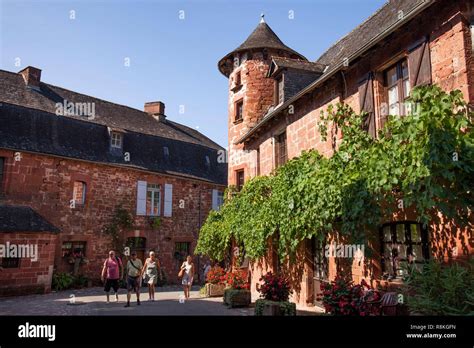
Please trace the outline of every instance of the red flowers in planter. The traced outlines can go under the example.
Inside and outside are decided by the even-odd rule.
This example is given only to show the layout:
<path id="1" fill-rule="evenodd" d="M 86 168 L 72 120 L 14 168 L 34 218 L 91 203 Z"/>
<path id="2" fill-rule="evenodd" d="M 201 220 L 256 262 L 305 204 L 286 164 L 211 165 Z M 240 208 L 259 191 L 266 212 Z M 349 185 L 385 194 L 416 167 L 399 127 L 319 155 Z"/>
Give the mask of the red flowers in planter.
<path id="1" fill-rule="evenodd" d="M 250 285 L 247 280 L 247 272 L 242 270 L 235 270 L 237 271 L 230 272 L 225 275 L 224 278 L 225 283 L 230 287 L 234 289 L 249 289 Z"/>
<path id="2" fill-rule="evenodd" d="M 336 315 L 357 315 L 361 316 L 374 315 L 378 314 L 380 310 L 378 305 L 373 304 L 379 300 L 381 296 L 379 292 L 371 288 L 364 279 L 362 280 L 360 285 L 354 285 L 353 281 L 344 278 L 338 275 L 332 283 L 321 284 L 321 291 L 323 292 L 318 295 L 319 299 L 322 300 L 326 313 L 330 313 Z"/>
<path id="3" fill-rule="evenodd" d="M 263 282 L 258 290 L 261 294 L 264 299 L 274 301 L 281 302 L 288 301 L 289 297 L 292 292 L 289 281 L 285 278 L 275 275 L 270 271 L 260 278 L 260 281 Z"/>
<path id="4" fill-rule="evenodd" d="M 210 269 L 207 275 L 206 279 L 207 283 L 216 284 L 224 284 L 226 272 L 225 271 L 222 267 L 217 266 Z"/>

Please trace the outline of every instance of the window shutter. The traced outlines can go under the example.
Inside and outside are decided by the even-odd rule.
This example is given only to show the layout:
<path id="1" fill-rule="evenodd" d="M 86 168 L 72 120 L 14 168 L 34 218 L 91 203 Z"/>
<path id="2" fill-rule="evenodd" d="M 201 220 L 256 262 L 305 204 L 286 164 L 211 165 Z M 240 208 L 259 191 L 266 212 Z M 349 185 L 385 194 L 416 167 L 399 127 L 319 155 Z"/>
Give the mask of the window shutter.
<path id="1" fill-rule="evenodd" d="M 212 209 L 214 210 L 218 210 L 218 190 L 214 189 L 212 191 Z"/>
<path id="2" fill-rule="evenodd" d="M 419 45 L 410 51 L 408 59 L 410 84 L 413 87 L 421 85 L 431 84 L 432 81 L 431 76 L 431 65 L 430 54 L 429 41 L 427 40 L 420 45 Z"/>
<path id="3" fill-rule="evenodd" d="M 372 137 L 376 137 L 375 116 L 375 112 L 373 86 L 373 82 L 374 78 L 371 72 L 367 77 L 359 86 L 359 94 L 360 112 L 367 112 L 367 116 L 364 122 L 364 127 Z"/>
<path id="4" fill-rule="evenodd" d="M 163 216 L 167 217 L 171 217 L 172 215 L 172 195 L 173 185 L 171 184 L 165 184 L 164 201 L 164 212 Z"/>
<path id="5" fill-rule="evenodd" d="M 141 216 L 146 215 L 146 200 L 147 186 L 147 182 L 145 181 L 138 181 L 137 184 L 137 202 L 136 215 L 137 215 Z"/>

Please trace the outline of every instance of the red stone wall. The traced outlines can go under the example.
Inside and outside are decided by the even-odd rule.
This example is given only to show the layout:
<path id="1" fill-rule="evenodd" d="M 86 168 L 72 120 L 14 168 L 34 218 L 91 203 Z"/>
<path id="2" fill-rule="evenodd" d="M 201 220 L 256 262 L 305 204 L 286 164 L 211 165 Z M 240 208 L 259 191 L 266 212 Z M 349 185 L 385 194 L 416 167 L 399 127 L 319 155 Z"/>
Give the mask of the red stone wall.
<path id="1" fill-rule="evenodd" d="M 17 295 L 31 293 L 45 293 L 51 291 L 51 282 L 52 278 L 57 240 L 58 235 L 53 233 L 45 232 L 18 232 L 14 233 L 0 232 L 0 244 L 6 245 L 7 242 L 17 245 L 38 245 L 38 257 L 36 262 L 29 258 L 21 258 L 19 268 L 0 268 L 0 296 L 9 295 Z"/>
<path id="2" fill-rule="evenodd" d="M 462 91 L 466 100 L 472 103 L 474 99 L 474 63 L 472 59 L 472 40 L 468 22 L 469 12 L 468 1 L 444 1 L 437 4 L 391 35 L 361 58 L 351 64 L 344 74 L 339 74 L 319 87 L 314 92 L 294 103 L 294 114 L 285 113 L 269 123 L 268 127 L 260 131 L 257 138 L 246 144 L 246 149 L 253 150 L 260 149 L 260 175 L 269 175 L 274 168 L 274 151 L 272 137 L 286 127 L 288 158 L 298 156 L 303 150 L 316 149 L 325 156 L 331 156 L 333 149 L 330 141 L 322 142 L 317 128 L 321 109 L 325 111 L 328 105 L 341 101 L 353 107 L 356 112 L 360 112 L 358 89 L 359 81 L 372 70 L 380 74 L 389 65 L 406 56 L 408 47 L 428 35 L 430 39 L 430 52 L 432 68 L 432 81 L 447 91 L 458 89 Z M 446 226 L 430 226 L 431 251 L 436 256 L 447 257 L 447 252 L 457 245 L 460 255 L 472 254 L 472 231 L 461 231 L 454 229 L 447 240 L 440 231 Z M 312 288 L 313 274 L 312 267 L 306 260 L 293 264 L 289 269 L 293 275 L 300 275 L 294 278 L 296 290 L 292 300 L 303 306 L 311 302 L 314 293 Z M 371 262 L 367 264 L 353 264 L 352 269 L 353 279 L 357 282 L 363 278 L 380 277 L 380 262 Z M 260 275 L 269 269 L 264 260 L 253 265 L 252 282 L 253 295 L 256 296 L 255 284 L 259 282 Z M 375 83 L 374 89 L 377 120 L 380 116 L 383 97 L 380 84 Z M 336 264 L 334 259 L 329 259 L 330 279 L 336 275 Z M 395 216 L 393 221 L 405 220 L 409 214 L 405 216 Z M 340 142 L 341 134 L 335 132 L 336 145 Z M 374 248 L 377 257 L 378 247 L 375 241 Z M 302 245 L 303 250 L 309 246 Z"/>
<path id="3" fill-rule="evenodd" d="M 77 241 L 86 242 L 86 257 L 90 262 L 81 266 L 80 272 L 94 279 L 99 278 L 102 264 L 111 246 L 110 238 L 101 232 L 104 225 L 110 223 L 116 206 L 121 203 L 134 217 L 134 229 L 124 232 L 124 237 L 146 237 L 146 251 L 153 249 L 157 252 L 169 281 L 176 282 L 179 265 L 174 256 L 175 242 L 191 242 L 191 253 L 196 245 L 200 226 L 205 220 L 212 205 L 212 189 L 224 190 L 224 187 L 202 182 L 131 169 L 122 168 L 75 160 L 22 152 L 20 161 L 14 161 L 14 151 L 0 150 L 0 157 L 6 157 L 5 174 L 5 195 L 4 200 L 7 204 L 28 205 L 61 230 L 56 248 L 55 265 L 59 271 L 72 271 L 72 267 L 61 255 L 61 246 L 64 241 Z M 164 184 L 173 184 L 172 217 L 161 217 L 161 226 L 155 230 L 151 228 L 148 217 L 136 216 L 137 180 L 162 185 L 161 212 L 164 208 Z M 85 182 L 87 186 L 85 205 L 69 208 L 73 193 L 73 185 L 76 180 Z"/>

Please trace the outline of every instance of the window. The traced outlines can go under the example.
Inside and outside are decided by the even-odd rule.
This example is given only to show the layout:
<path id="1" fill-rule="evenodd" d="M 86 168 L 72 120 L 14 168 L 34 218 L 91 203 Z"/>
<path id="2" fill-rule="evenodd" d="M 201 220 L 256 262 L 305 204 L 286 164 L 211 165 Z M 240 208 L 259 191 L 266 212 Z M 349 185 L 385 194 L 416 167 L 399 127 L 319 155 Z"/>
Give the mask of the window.
<path id="1" fill-rule="evenodd" d="M 239 170 L 237 171 L 236 172 L 236 187 L 237 191 L 240 191 L 244 185 L 244 170 Z"/>
<path id="2" fill-rule="evenodd" d="M 236 73 L 235 76 L 235 87 L 240 87 L 241 85 L 241 73 L 240 71 Z"/>
<path id="3" fill-rule="evenodd" d="M 190 243 L 188 242 L 176 242 L 175 245 L 175 254 L 174 252 L 175 259 L 177 259 L 179 263 L 184 262 L 186 258 L 190 253 Z"/>
<path id="4" fill-rule="evenodd" d="M 75 203 L 75 205 L 83 205 L 85 204 L 86 194 L 86 188 L 87 186 L 85 182 L 80 181 L 76 181 L 74 182 L 73 195 L 73 199 Z"/>
<path id="5" fill-rule="evenodd" d="M 224 203 L 224 192 L 220 191 L 218 191 L 217 194 L 217 207 L 221 207 Z"/>
<path id="6" fill-rule="evenodd" d="M 169 148 L 165 146 L 164 148 L 163 146 L 163 152 L 165 157 L 169 157 Z"/>
<path id="7" fill-rule="evenodd" d="M 156 184 L 147 184 L 147 190 L 146 211 L 146 215 L 153 216 L 159 216 L 161 211 L 160 209 L 161 205 L 161 186 Z"/>
<path id="8" fill-rule="evenodd" d="M 4 157 L 0 157 L 0 194 L 3 190 L 3 186 L 4 168 L 5 159 Z"/>
<path id="9" fill-rule="evenodd" d="M 1 267 L 6 269 L 7 268 L 19 268 L 20 266 L 20 258 L 9 258 L 4 257 L 2 260 Z"/>
<path id="10" fill-rule="evenodd" d="M 76 257 L 84 257 L 85 255 L 86 246 L 86 242 L 78 241 L 73 241 L 71 242 L 64 242 L 62 245 L 62 256 L 63 258 Z"/>
<path id="11" fill-rule="evenodd" d="M 408 263 L 418 267 L 429 257 L 428 236 L 427 229 L 420 224 L 408 222 L 398 222 L 384 225 L 381 229 L 380 235 L 381 241 L 382 265 L 383 273 L 385 278 L 394 278 L 404 276 Z"/>
<path id="12" fill-rule="evenodd" d="M 234 122 L 239 122 L 243 120 L 243 100 L 242 100 L 235 102 L 235 115 Z"/>
<path id="13" fill-rule="evenodd" d="M 211 167 L 211 164 L 210 159 L 208 155 L 206 155 L 205 158 L 205 164 L 208 171 Z"/>
<path id="14" fill-rule="evenodd" d="M 311 241 L 312 245 L 313 262 L 314 268 L 314 278 L 320 280 L 328 280 L 329 270 L 329 266 L 328 259 L 325 254 L 325 246 L 326 248 L 325 242 L 313 237 Z"/>
<path id="15" fill-rule="evenodd" d="M 111 135 L 111 147 L 114 148 L 120 149 L 122 148 L 122 144 L 123 136 L 121 133 L 117 132 L 112 132 Z"/>
<path id="16" fill-rule="evenodd" d="M 282 133 L 276 137 L 276 163 L 277 167 L 284 165 L 287 161 L 287 141 L 286 132 Z"/>
<path id="17" fill-rule="evenodd" d="M 387 91 L 388 109 L 388 113 L 391 115 L 405 115 L 409 113 L 406 101 L 409 96 L 411 89 L 409 77 L 408 63 L 406 59 L 404 59 L 385 71 L 385 78 Z"/>
<path id="18" fill-rule="evenodd" d="M 278 105 L 284 102 L 284 91 L 283 76 L 280 76 L 276 81 L 276 104 Z"/>

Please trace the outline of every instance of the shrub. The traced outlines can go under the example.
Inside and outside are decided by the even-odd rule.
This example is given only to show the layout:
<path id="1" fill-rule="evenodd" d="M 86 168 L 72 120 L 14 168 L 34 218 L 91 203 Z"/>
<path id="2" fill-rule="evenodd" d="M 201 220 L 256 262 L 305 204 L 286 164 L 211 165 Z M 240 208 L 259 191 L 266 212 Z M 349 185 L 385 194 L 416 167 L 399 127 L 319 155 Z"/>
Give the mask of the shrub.
<path id="1" fill-rule="evenodd" d="M 225 282 L 227 286 L 233 289 L 249 289 L 250 285 L 247 280 L 247 272 L 246 272 L 242 270 L 236 270 L 238 271 L 228 272 L 225 276 Z"/>
<path id="2" fill-rule="evenodd" d="M 52 289 L 58 291 L 69 289 L 74 283 L 74 276 L 69 273 L 56 273 L 56 271 L 53 275 L 52 280 Z"/>
<path id="3" fill-rule="evenodd" d="M 77 276 L 73 278 L 73 282 L 72 286 L 75 288 L 82 288 L 87 287 L 89 279 L 86 276 L 82 275 L 77 275 Z"/>
<path id="4" fill-rule="evenodd" d="M 354 285 L 353 281 L 345 278 L 338 275 L 332 283 L 321 284 L 321 290 L 322 292 L 319 296 L 323 303 L 326 312 L 335 315 L 356 315 L 363 316 L 379 314 L 380 309 L 378 305 L 368 303 L 367 301 L 378 301 L 381 297 L 380 292 L 373 290 L 363 279 L 360 285 Z"/>
<path id="5" fill-rule="evenodd" d="M 225 279 L 226 272 L 223 268 L 219 266 L 215 266 L 209 271 L 206 278 L 206 282 L 212 284 L 223 284 L 223 283 Z"/>
<path id="6" fill-rule="evenodd" d="M 295 316 L 296 314 L 296 305 L 295 303 L 287 302 L 279 302 L 271 301 L 263 299 L 258 299 L 255 304 L 255 316 L 262 316 L 263 314 L 264 309 L 266 305 L 279 305 L 280 311 L 280 315 L 285 316 Z"/>
<path id="7" fill-rule="evenodd" d="M 427 315 L 474 315 L 474 259 L 470 259 L 467 263 L 463 264 L 457 263 L 446 265 L 433 260 L 424 264 L 422 270 L 411 267 L 406 281 L 408 286 L 407 303 L 410 310 Z"/>
<path id="8" fill-rule="evenodd" d="M 275 275 L 271 272 L 268 272 L 259 280 L 263 282 L 258 290 L 260 293 L 262 298 L 267 300 L 280 302 L 283 301 L 288 301 L 290 294 L 291 296 L 292 291 L 288 280 L 282 277 Z"/>

